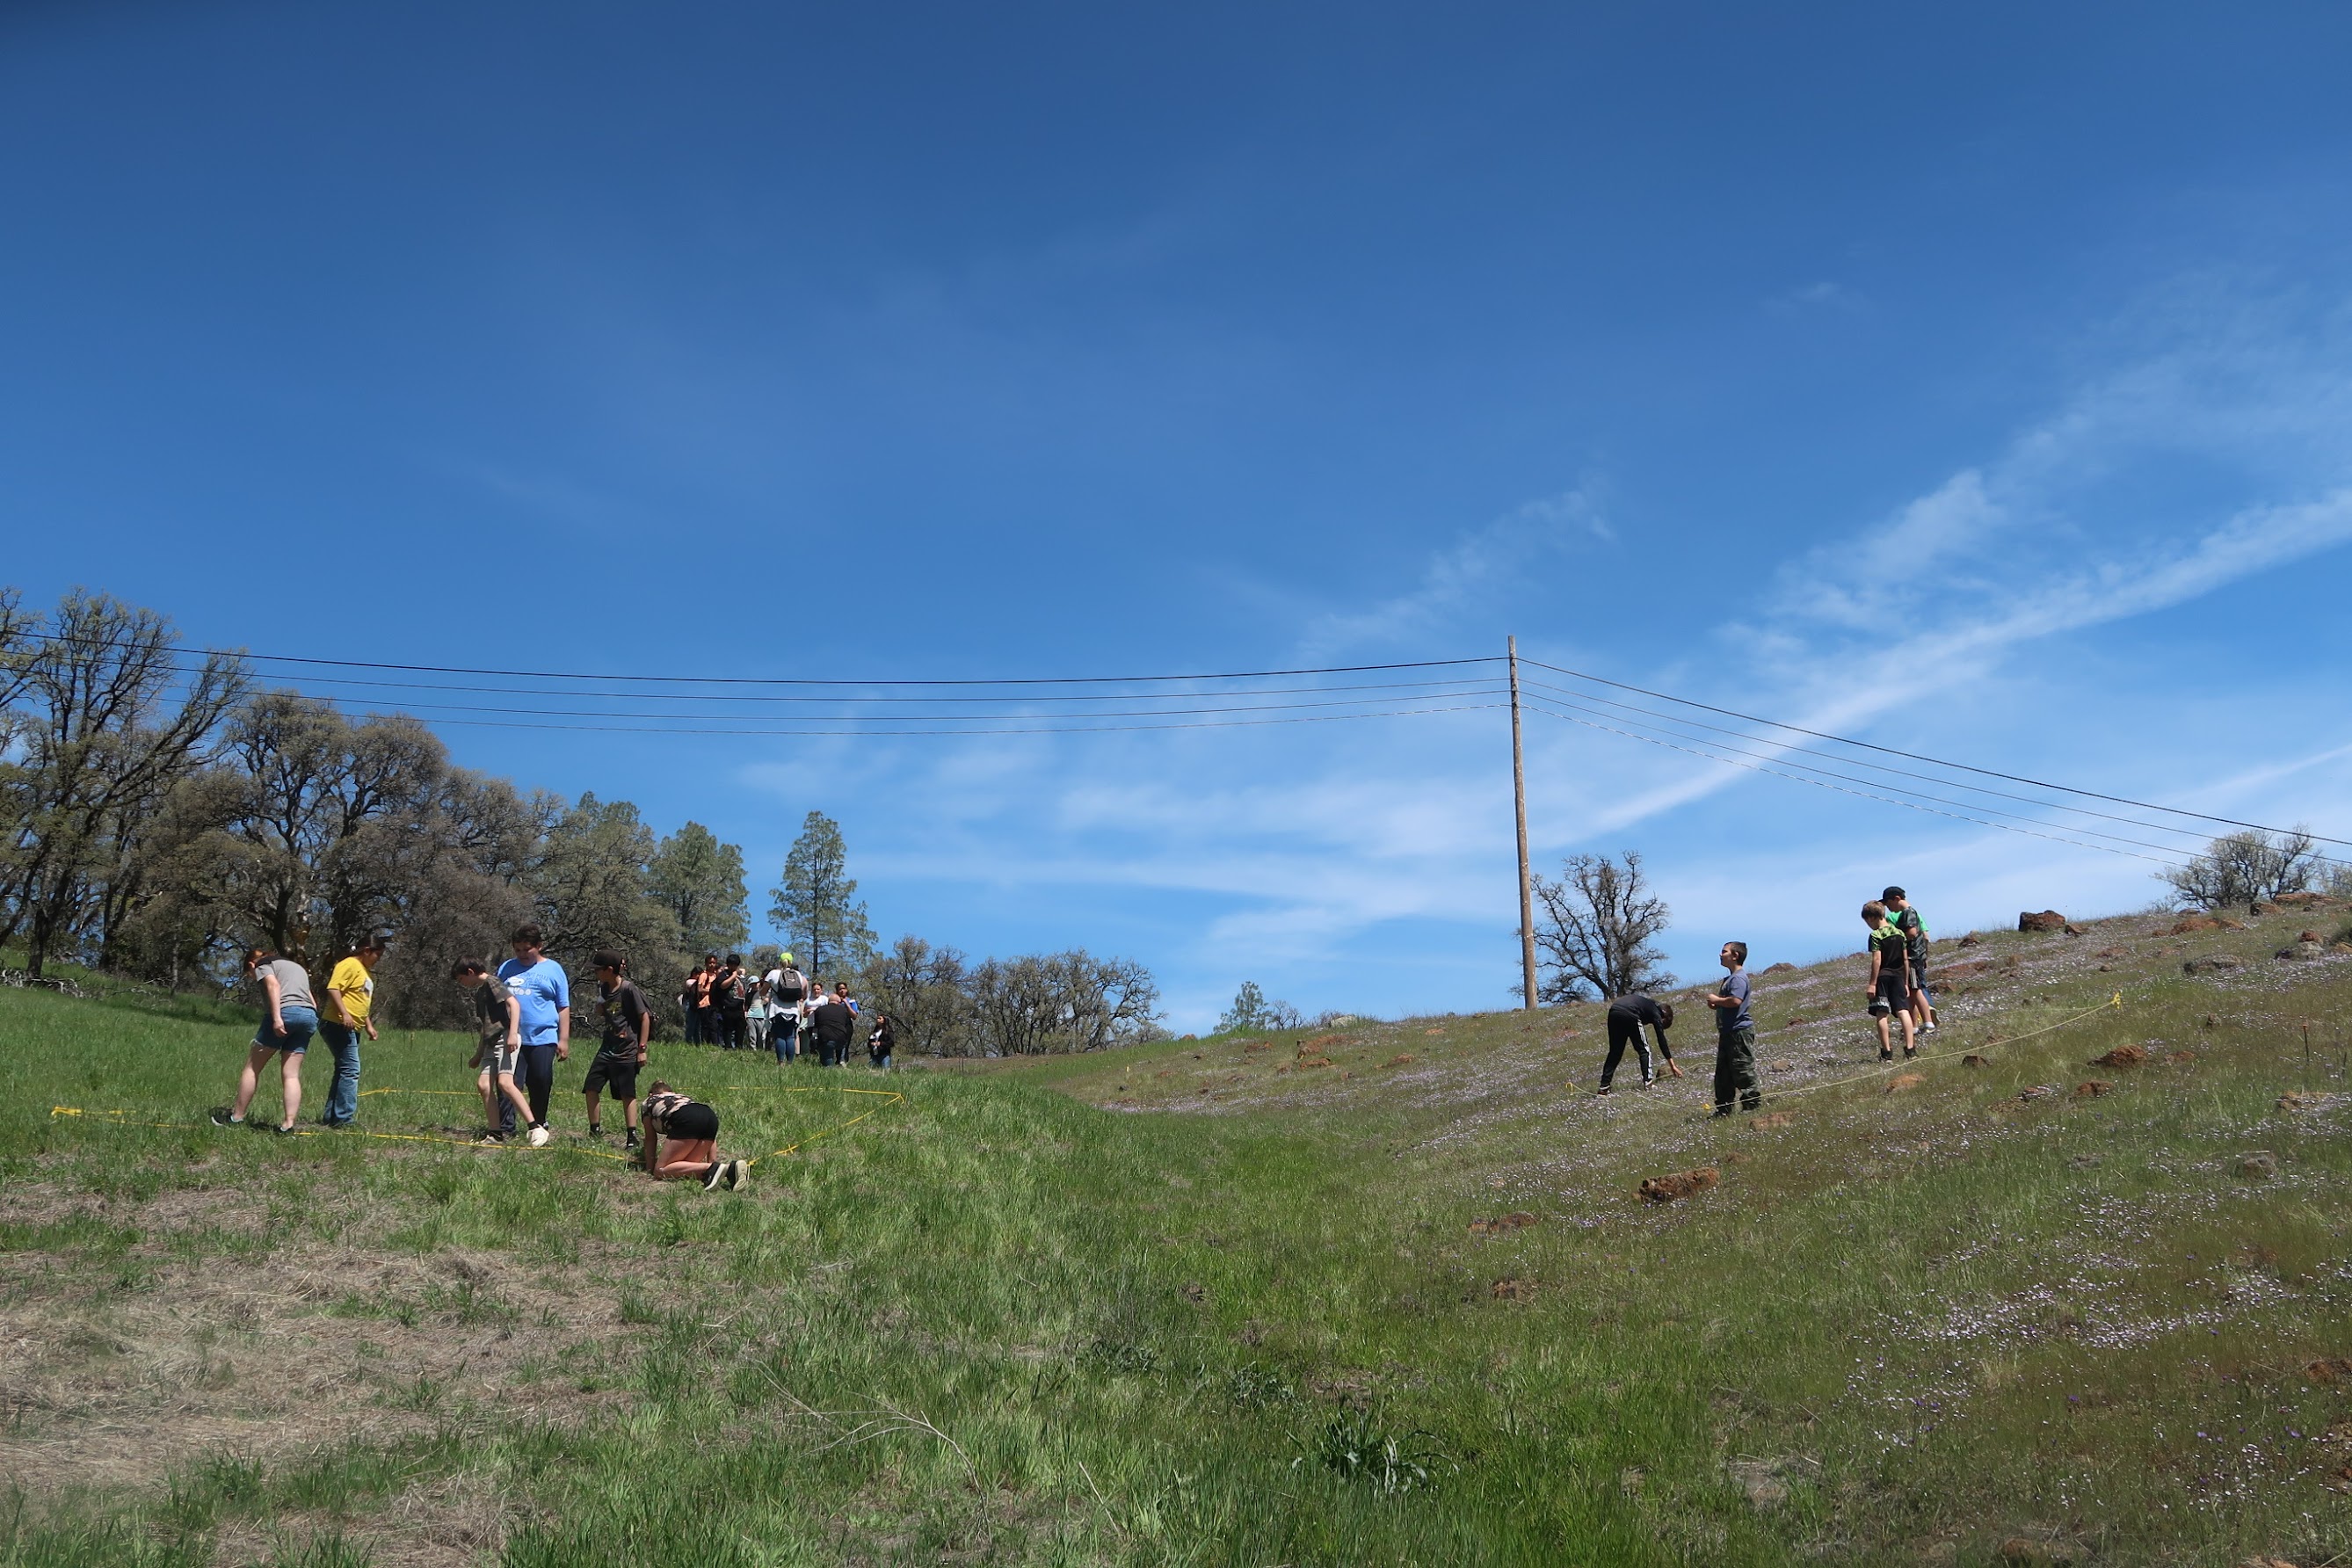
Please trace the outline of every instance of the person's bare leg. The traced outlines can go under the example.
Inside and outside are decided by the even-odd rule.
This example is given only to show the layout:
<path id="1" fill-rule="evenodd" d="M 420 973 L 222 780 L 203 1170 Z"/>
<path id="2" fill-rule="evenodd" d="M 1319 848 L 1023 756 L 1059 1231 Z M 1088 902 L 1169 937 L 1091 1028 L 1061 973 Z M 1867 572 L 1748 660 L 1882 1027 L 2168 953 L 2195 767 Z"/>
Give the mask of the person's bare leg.
<path id="1" fill-rule="evenodd" d="M 526 1128 L 530 1124 L 530 1108 L 527 1094 L 516 1082 L 511 1071 L 498 1074 L 498 1092 L 514 1106 L 518 1117 Z M 491 1124 L 495 1127 L 497 1123 L 494 1114 Z"/>
<path id="2" fill-rule="evenodd" d="M 587 1120 L 592 1135 L 601 1131 L 599 1119 L 600 1095 L 595 1089 L 583 1090 L 583 1097 Z"/>
<path id="3" fill-rule="evenodd" d="M 1892 1047 L 1889 1019 L 1885 1016 L 1877 1016 L 1874 1021 L 1882 1056 L 1891 1055 Z"/>
<path id="4" fill-rule="evenodd" d="M 1905 1055 L 1908 1057 L 1916 1052 L 1916 1037 L 1911 1016 L 1907 1010 L 1899 1015 L 1902 1024 Z"/>
<path id="5" fill-rule="evenodd" d="M 629 1134 L 635 1135 L 639 1131 L 639 1125 L 637 1100 L 634 1098 L 620 1100 L 625 1126 Z"/>
<path id="6" fill-rule="evenodd" d="M 284 1105 L 284 1119 L 280 1126 L 289 1131 L 296 1125 L 302 1100 L 301 1072 L 307 1056 L 301 1052 L 281 1052 L 281 1082 Z"/>
<path id="7" fill-rule="evenodd" d="M 241 1071 L 238 1089 L 232 1112 L 233 1118 L 243 1120 L 257 1089 L 259 1071 L 273 1053 L 269 1048 L 256 1045 L 249 1049 L 247 1060 Z"/>
<path id="8" fill-rule="evenodd" d="M 716 1160 L 714 1139 L 696 1140 L 666 1140 L 657 1163 L 652 1167 L 652 1174 L 658 1180 L 704 1179 Z"/>
<path id="9" fill-rule="evenodd" d="M 478 1089 L 481 1097 L 487 1134 L 495 1134 L 499 1131 L 497 1076 L 493 1070 L 485 1068 L 478 1078 Z"/>

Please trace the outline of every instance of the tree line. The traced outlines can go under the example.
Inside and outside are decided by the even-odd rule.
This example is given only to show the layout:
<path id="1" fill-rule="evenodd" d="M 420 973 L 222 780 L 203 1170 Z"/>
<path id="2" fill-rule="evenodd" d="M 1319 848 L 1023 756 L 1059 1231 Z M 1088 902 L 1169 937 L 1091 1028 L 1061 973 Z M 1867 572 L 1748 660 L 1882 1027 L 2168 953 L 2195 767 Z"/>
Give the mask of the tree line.
<path id="1" fill-rule="evenodd" d="M 77 589 L 44 615 L 0 587 L 0 942 L 37 976 L 53 962 L 71 962 L 182 990 L 225 987 L 248 943 L 320 967 L 374 931 L 395 938 L 378 973 L 379 1011 L 402 1027 L 460 1026 L 465 1003 L 445 978 L 458 957 L 502 954 L 509 931 L 527 920 L 543 926 L 549 953 L 576 971 L 601 946 L 629 953 L 635 978 L 656 999 L 675 994 L 701 952 L 740 951 L 750 935 L 743 851 L 695 822 L 659 836 L 630 801 L 559 795 L 457 766 L 430 728 L 404 713 L 346 716 L 333 702 L 264 683 L 233 653 L 184 654 L 162 614 Z M 847 980 L 898 1016 L 908 1046 L 960 1054 L 1094 1049 L 1156 1031 L 1157 990 L 1140 964 L 1074 953 L 979 962 L 908 936 L 886 952 L 875 943 L 836 825 L 810 811 L 772 893 L 771 920 L 814 974 Z"/>

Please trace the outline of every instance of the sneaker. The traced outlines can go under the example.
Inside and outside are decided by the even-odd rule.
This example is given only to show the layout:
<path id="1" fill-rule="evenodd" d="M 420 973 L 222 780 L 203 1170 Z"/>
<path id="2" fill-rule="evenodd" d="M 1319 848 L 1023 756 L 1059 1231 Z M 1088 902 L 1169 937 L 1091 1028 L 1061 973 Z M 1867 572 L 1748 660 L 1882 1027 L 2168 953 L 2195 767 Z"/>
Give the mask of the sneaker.
<path id="1" fill-rule="evenodd" d="M 1915 1058 L 1917 1054 L 1916 1047 L 1906 1047 L 1903 1052 L 1904 1059 L 1908 1060 Z"/>
<path id="2" fill-rule="evenodd" d="M 1937 1024 L 1932 1020 L 1919 1026 L 1919 1032 L 1928 1034 L 1937 1033 Z"/>
<path id="3" fill-rule="evenodd" d="M 749 1161 L 738 1160 L 731 1163 L 727 1184 L 730 1190 L 740 1190 L 748 1186 L 751 1165 Z"/>
<path id="4" fill-rule="evenodd" d="M 727 1163 L 714 1162 L 706 1173 L 703 1183 L 706 1191 L 717 1190 L 730 1167 Z"/>
<path id="5" fill-rule="evenodd" d="M 591 1123 L 587 1131 L 587 1135 L 591 1140 L 601 1139 L 602 1135 L 601 1124 Z"/>
<path id="6" fill-rule="evenodd" d="M 1655 1080 L 1654 1077 L 1644 1077 L 1641 1081 L 1641 1087 L 1647 1089 L 1654 1086 Z"/>
<path id="7" fill-rule="evenodd" d="M 531 1147 L 543 1147 L 550 1142 L 551 1134 L 544 1123 L 533 1124 L 530 1130 L 528 1141 Z"/>
<path id="8" fill-rule="evenodd" d="M 506 1135 L 494 1130 L 485 1131 L 472 1141 L 478 1146 L 502 1146 L 506 1142 Z"/>
<path id="9" fill-rule="evenodd" d="M 218 1108 L 211 1110 L 208 1114 L 211 1124 L 217 1127 L 226 1128 L 245 1125 L 245 1119 L 236 1115 L 227 1108 Z"/>
<path id="10" fill-rule="evenodd" d="M 1613 1086 L 1605 1084 L 1599 1087 L 1596 1091 L 1597 1096 L 1608 1096 L 1613 1094 Z"/>
<path id="11" fill-rule="evenodd" d="M 625 1152 L 632 1152 L 639 1150 L 642 1146 L 642 1140 L 636 1131 L 632 1131 L 627 1134 L 625 1142 Z"/>
<path id="12" fill-rule="evenodd" d="M 1882 1047 L 1878 1059 L 1883 1062 L 1888 1062 L 1894 1060 L 1892 1047 Z"/>

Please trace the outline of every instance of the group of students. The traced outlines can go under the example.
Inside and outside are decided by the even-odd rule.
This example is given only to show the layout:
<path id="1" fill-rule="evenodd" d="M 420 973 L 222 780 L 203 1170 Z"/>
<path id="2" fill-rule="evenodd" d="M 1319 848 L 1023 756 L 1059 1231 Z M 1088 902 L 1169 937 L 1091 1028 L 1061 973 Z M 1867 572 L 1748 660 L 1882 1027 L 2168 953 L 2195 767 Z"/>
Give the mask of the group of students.
<path id="1" fill-rule="evenodd" d="M 1926 969 L 1930 935 L 1903 888 L 1892 886 L 1861 910 L 1868 928 L 1868 1010 L 1877 1030 L 1880 1061 L 1893 1060 L 1892 1022 L 1900 1020 L 1905 1058 L 1916 1057 L 1917 1036 L 1937 1028 Z M 1718 952 L 1726 977 L 1704 999 L 1716 1019 L 1718 1042 L 1713 1090 L 1714 1114 L 1723 1116 L 1759 1108 L 1761 1098 L 1755 1061 L 1751 982 L 1745 967 L 1749 951 L 1744 942 L 1727 942 Z M 1608 1047 L 1597 1093 L 1612 1094 L 1613 1079 L 1629 1046 L 1637 1056 L 1643 1088 L 1654 1083 L 1655 1072 L 1645 1027 L 1654 1036 L 1658 1055 L 1671 1077 L 1684 1076 L 1673 1058 L 1667 1032 L 1675 1019 L 1673 1005 L 1639 991 L 1610 1000 L 1607 1015 Z"/>
<path id="2" fill-rule="evenodd" d="M 740 954 L 705 953 L 701 967 L 688 973 L 678 996 L 688 1043 L 709 1043 L 725 1049 L 772 1050 L 779 1064 L 791 1064 L 805 1052 L 823 1067 L 845 1067 L 850 1047 L 862 1029 L 872 1067 L 880 1071 L 892 1068 L 896 1025 L 886 1013 L 866 1023 L 845 979 L 835 981 L 830 994 L 799 972 L 789 951 L 762 976 L 746 968 Z"/>
<path id="3" fill-rule="evenodd" d="M 498 1145 L 514 1136 L 520 1121 L 531 1146 L 545 1146 L 556 1063 L 570 1058 L 572 1001 L 569 975 L 543 952 L 544 931 L 528 922 L 511 932 L 512 957 L 492 973 L 481 959 L 462 959 L 453 966 L 451 979 L 472 994 L 478 1040 L 467 1067 L 475 1071 L 486 1124 L 478 1143 Z M 597 979 L 598 1046 L 582 1085 L 590 1138 L 602 1137 L 601 1105 L 606 1093 L 620 1105 L 627 1151 L 656 1179 L 698 1179 L 707 1188 L 743 1186 L 751 1162 L 717 1157 L 718 1112 L 656 1080 L 640 1105 L 637 1079 L 646 1062 L 653 1012 L 620 953 L 601 950 L 591 958 Z M 277 1058 L 285 1101 L 279 1133 L 293 1132 L 302 1102 L 300 1073 L 313 1034 L 326 1037 L 336 1057 L 336 1078 L 322 1126 L 345 1127 L 356 1115 L 359 1077 L 358 1033 L 373 1040 L 372 972 L 386 950 L 385 939 L 371 936 L 334 967 L 326 993 L 332 1021 L 321 1021 L 305 967 L 266 948 L 248 949 L 243 965 L 264 1006 L 233 1104 L 212 1113 L 216 1126 L 243 1126 L 264 1069 Z"/>

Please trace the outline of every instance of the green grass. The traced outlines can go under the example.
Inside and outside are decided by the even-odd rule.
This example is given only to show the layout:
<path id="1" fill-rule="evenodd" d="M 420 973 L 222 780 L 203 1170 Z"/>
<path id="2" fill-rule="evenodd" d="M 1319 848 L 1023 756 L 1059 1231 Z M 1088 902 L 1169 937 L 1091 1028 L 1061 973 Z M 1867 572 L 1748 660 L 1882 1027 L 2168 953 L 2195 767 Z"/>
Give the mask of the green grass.
<path id="1" fill-rule="evenodd" d="M 1996 936 L 1940 961 L 1976 960 L 1915 1087 L 1887 1093 L 1843 968 L 1759 978 L 1767 1091 L 1787 1127 L 1703 1117 L 1708 1043 L 1685 1027 L 1684 1082 L 1598 1101 L 1593 1009 L 1353 1025 L 1299 1054 L 1301 1033 L 1167 1043 L 1102 1058 L 945 1067 L 892 1076 L 906 1100 L 844 1130 L 877 1079 L 667 1047 L 656 1070 L 721 1106 L 726 1153 L 766 1155 L 744 1194 L 656 1184 L 577 1142 L 540 1152 L 325 1134 L 288 1141 L 194 1125 L 228 1094 L 249 1027 L 9 991 L 0 1006 L 0 1468 L 20 1489 L 0 1514 L 0 1563 L 1990 1563 L 2019 1538 L 2102 1562 L 2210 1563 L 2268 1552 L 2307 1565 L 2352 1550 L 2352 1509 L 2324 1484 L 2352 1455 L 2323 1439 L 2352 1413 L 2352 1379 L 2312 1382 L 2307 1363 L 2352 1353 L 2345 1100 L 2282 1110 L 2286 1090 L 2341 1091 L 2345 965 L 2256 963 L 2221 984 L 2179 974 L 2184 952 L 2264 955 L 2318 912 L 2183 940 L 2149 920 L 2106 921 L 2088 938 Z M 461 1041 L 393 1035 L 367 1053 L 371 1087 L 462 1088 Z M 479 1112 L 465 1100 L 396 1093 L 363 1100 L 362 1127 L 407 1138 L 455 1136 Z M 1643 1177 L 1706 1164 L 1723 1173 L 1716 1191 L 1663 1208 L 1634 1197 Z M 2120 988 L 2128 1005 L 2007 1047 L 1988 1043 L 2079 1014 Z M 2089 1057 L 2162 1039 L 2152 1065 L 2094 1069 Z M 557 1129 L 579 1132 L 578 1060 L 562 1075 Z M 58 1104 L 124 1112 L 126 1125 L 49 1114 Z M 1468 1226 L 1517 1210 L 1536 1222 L 1485 1235 Z M 323 1051 L 306 1082 L 312 1115 L 327 1088 Z M 2238 1173 L 2257 1149 L 2277 1173 Z"/>

